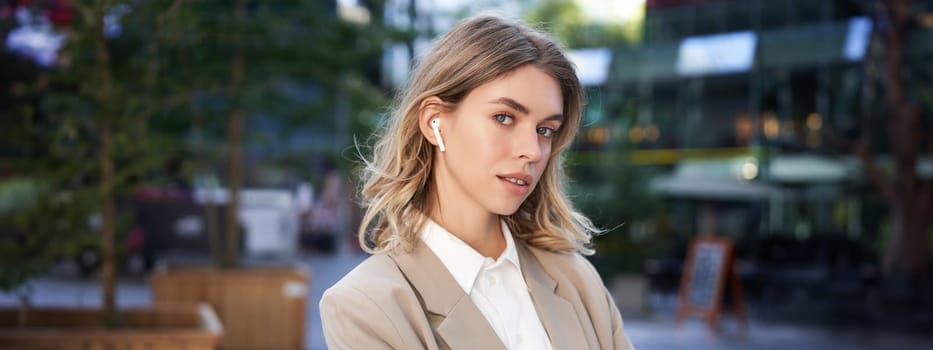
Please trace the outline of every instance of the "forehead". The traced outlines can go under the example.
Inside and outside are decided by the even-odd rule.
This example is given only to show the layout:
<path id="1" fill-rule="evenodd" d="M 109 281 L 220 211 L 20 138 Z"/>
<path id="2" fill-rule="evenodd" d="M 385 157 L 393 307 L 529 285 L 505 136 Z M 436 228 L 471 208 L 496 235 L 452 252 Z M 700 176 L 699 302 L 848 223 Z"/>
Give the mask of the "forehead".
<path id="1" fill-rule="evenodd" d="M 479 86 L 469 93 L 463 102 L 467 104 L 487 104 L 491 101 L 504 97 L 512 99 L 527 107 L 532 115 L 544 117 L 563 113 L 563 100 L 561 90 L 557 80 L 541 69 L 533 65 L 525 65 Z"/>

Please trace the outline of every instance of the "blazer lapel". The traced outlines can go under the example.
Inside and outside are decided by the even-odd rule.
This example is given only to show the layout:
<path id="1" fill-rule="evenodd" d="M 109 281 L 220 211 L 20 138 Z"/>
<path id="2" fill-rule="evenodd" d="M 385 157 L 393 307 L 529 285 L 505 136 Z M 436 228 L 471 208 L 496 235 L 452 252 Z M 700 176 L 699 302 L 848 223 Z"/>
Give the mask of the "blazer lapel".
<path id="1" fill-rule="evenodd" d="M 432 314 L 428 318 L 446 344 L 452 349 L 506 349 L 504 345 L 483 315 L 441 262 L 425 244 L 418 242 L 410 253 L 390 253 L 389 255 L 394 261 L 422 299 L 425 311 Z"/>
<path id="2" fill-rule="evenodd" d="M 519 253 L 523 273 L 539 317 L 545 328 L 554 349 L 580 349 L 588 345 L 586 337 L 577 315 L 571 303 L 559 294 L 560 288 L 559 284 L 544 270 L 543 265 L 523 242 L 516 241 L 516 247 Z"/>

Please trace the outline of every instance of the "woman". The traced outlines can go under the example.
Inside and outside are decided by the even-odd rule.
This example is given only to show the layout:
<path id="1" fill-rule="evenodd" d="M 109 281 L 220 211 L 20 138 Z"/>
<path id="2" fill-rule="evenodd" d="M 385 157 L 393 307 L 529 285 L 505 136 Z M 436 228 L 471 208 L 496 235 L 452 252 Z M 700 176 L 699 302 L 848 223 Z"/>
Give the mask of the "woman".
<path id="1" fill-rule="evenodd" d="M 573 210 L 562 185 L 561 153 L 570 145 L 580 123 L 584 94 L 571 63 L 556 44 L 544 34 L 497 17 L 483 16 L 464 20 L 436 42 L 401 91 L 395 109 L 375 147 L 364 174 L 362 194 L 367 210 L 359 230 L 360 245 L 372 255 L 323 294 L 320 307 L 326 340 L 330 348 L 383 349 L 631 349 L 618 310 L 591 264 L 580 255 L 593 253 L 588 244 L 595 229 L 589 220 Z"/>

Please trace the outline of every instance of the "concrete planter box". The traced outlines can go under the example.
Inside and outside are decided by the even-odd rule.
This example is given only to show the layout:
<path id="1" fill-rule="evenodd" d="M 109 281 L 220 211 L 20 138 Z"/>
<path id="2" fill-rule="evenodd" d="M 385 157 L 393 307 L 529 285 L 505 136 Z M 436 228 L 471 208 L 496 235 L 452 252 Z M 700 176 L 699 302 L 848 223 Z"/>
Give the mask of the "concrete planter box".
<path id="1" fill-rule="evenodd" d="M 42 308 L 37 308 L 22 312 L 18 309 L 0 309 L 0 349 L 40 349 L 44 350 L 91 349 L 177 349 L 200 350 L 214 349 L 218 346 L 223 333 L 223 328 L 212 308 L 206 304 L 165 304 L 147 308 L 119 310 L 118 314 L 121 322 L 119 327 L 103 327 L 100 309 Z"/>
<path id="2" fill-rule="evenodd" d="M 260 349 L 264 350 L 291 349 L 304 349 L 304 338 L 307 321 L 306 309 L 309 280 L 309 272 L 297 267 L 249 268 L 224 269 L 208 267 L 173 267 L 156 271 L 152 277 L 151 284 L 154 302 L 205 302 L 211 305 L 224 325 L 226 332 L 221 344 L 222 349 Z"/>

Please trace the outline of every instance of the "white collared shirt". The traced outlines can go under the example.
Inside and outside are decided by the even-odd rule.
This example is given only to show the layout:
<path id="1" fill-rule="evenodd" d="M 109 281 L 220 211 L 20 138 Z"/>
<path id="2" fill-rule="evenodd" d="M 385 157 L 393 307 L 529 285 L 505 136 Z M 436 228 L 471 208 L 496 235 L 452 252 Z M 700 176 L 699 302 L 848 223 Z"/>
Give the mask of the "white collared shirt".
<path id="1" fill-rule="evenodd" d="M 428 218 L 421 232 L 420 238 L 434 253 L 441 261 L 487 320 L 507 349 L 551 349 L 549 338 L 537 314 L 522 273 L 519 258 L 511 232 L 505 223 L 501 221 L 501 230 L 506 241 L 506 248 L 497 260 L 485 257 L 461 240 Z"/>

